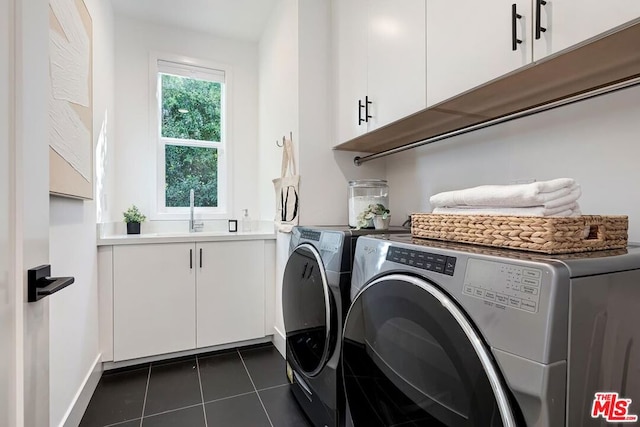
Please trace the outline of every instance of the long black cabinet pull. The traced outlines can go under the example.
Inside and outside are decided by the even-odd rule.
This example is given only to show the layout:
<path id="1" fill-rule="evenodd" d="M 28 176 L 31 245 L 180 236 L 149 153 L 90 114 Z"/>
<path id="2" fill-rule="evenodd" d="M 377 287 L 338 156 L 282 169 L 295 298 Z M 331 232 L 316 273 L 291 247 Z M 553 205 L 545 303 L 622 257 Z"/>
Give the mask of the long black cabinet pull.
<path id="1" fill-rule="evenodd" d="M 541 12 L 542 6 L 546 5 L 548 3 L 544 0 L 536 0 L 536 20 L 535 39 L 537 40 L 541 38 L 541 33 L 546 31 L 546 28 L 542 27 L 541 22 Z"/>
<path id="2" fill-rule="evenodd" d="M 193 269 L 193 251 L 194 250 L 190 249 L 190 256 L 189 254 L 190 261 L 189 259 L 190 263 L 190 269 Z"/>
<path id="3" fill-rule="evenodd" d="M 517 20 L 522 18 L 522 15 L 518 14 L 516 8 L 516 4 L 512 4 L 512 50 L 515 51 L 517 50 L 517 45 L 522 43 L 522 40 L 518 39 L 517 36 Z"/>
<path id="4" fill-rule="evenodd" d="M 362 104 L 362 100 L 358 100 L 358 125 L 360 125 L 364 122 L 366 121 L 366 120 L 362 118 L 362 109 L 366 107 Z"/>
<path id="5" fill-rule="evenodd" d="M 365 96 L 365 121 L 368 122 L 371 117 L 372 119 L 372 117 L 369 113 L 369 105 L 373 104 L 371 103 L 373 102 L 369 100 L 368 96 Z"/>
<path id="6" fill-rule="evenodd" d="M 199 251 L 200 258 L 199 263 L 199 267 L 202 268 L 202 263 L 203 251 L 201 247 Z"/>

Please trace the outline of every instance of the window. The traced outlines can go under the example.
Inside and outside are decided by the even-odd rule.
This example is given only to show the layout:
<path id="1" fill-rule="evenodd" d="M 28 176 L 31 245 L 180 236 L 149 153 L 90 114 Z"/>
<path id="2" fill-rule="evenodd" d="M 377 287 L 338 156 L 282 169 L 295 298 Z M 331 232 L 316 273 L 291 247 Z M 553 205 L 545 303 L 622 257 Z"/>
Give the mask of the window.
<path id="1" fill-rule="evenodd" d="M 226 86 L 225 82 L 226 72 L 222 70 L 156 59 L 157 70 L 156 77 L 157 110 L 156 117 L 158 141 L 158 216 L 182 218 L 187 214 L 190 203 L 190 189 L 195 192 L 194 205 L 204 217 L 227 212 L 226 195 L 225 104 Z"/>

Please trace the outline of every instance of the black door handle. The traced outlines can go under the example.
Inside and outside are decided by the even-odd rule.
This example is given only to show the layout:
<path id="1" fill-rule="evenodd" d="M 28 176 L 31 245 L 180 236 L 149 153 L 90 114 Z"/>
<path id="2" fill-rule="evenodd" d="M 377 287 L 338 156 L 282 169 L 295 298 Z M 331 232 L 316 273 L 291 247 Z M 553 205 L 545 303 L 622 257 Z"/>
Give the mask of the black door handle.
<path id="1" fill-rule="evenodd" d="M 200 258 L 199 263 L 199 267 L 202 268 L 202 263 L 203 251 L 201 247 L 199 251 Z"/>
<path id="2" fill-rule="evenodd" d="M 541 10 L 542 6 L 546 5 L 548 3 L 544 0 L 536 0 L 536 20 L 535 39 L 537 40 L 541 38 L 541 34 L 542 32 L 546 32 L 546 28 L 542 27 L 541 22 Z"/>
<path id="3" fill-rule="evenodd" d="M 362 118 L 362 110 L 365 106 L 363 105 L 362 100 L 359 99 L 358 102 L 358 125 L 361 125 L 363 121 L 364 123 L 366 120 Z"/>
<path id="4" fill-rule="evenodd" d="M 190 263 L 190 269 L 193 269 L 193 251 L 194 250 L 190 249 L 189 255 L 190 261 L 189 259 Z"/>
<path id="5" fill-rule="evenodd" d="M 51 265 L 42 265 L 28 271 L 28 302 L 34 302 L 59 291 L 74 283 L 75 279 L 74 277 L 50 277 L 51 271 Z"/>
<path id="6" fill-rule="evenodd" d="M 515 51 L 517 50 L 517 45 L 522 43 L 522 40 L 518 39 L 517 36 L 517 20 L 522 18 L 522 15 L 518 14 L 516 8 L 516 4 L 512 4 L 512 14 L 511 18 L 512 22 L 512 50 Z"/>

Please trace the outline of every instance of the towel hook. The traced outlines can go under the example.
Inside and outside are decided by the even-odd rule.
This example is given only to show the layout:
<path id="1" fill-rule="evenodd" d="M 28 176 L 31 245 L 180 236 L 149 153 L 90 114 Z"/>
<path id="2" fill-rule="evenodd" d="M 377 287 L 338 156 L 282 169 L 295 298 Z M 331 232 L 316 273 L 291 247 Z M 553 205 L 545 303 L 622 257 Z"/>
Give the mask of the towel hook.
<path id="1" fill-rule="evenodd" d="M 284 145 L 284 137 L 283 139 L 283 143 L 281 144 L 279 144 L 279 140 L 276 140 L 276 146 L 280 148 L 282 148 Z"/>

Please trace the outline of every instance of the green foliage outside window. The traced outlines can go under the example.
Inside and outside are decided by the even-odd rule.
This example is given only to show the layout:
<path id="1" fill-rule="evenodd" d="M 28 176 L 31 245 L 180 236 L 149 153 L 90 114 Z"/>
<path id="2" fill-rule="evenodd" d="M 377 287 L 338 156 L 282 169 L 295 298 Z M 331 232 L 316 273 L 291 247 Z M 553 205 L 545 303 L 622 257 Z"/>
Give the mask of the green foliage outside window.
<path id="1" fill-rule="evenodd" d="M 215 148 L 194 147 L 170 145 L 166 145 L 165 151 L 166 165 L 166 207 L 182 207 L 189 206 L 189 197 L 190 189 L 194 188 L 195 196 L 195 207 L 218 207 L 217 174 L 217 160 L 218 154 Z"/>
<path id="2" fill-rule="evenodd" d="M 217 142 L 221 140 L 221 83 L 162 74 L 162 137 Z M 218 161 L 218 152 L 216 148 L 165 144 L 165 174 L 166 182 L 165 201 L 167 207 L 182 207 L 189 206 L 189 192 L 192 187 L 195 191 L 195 207 L 218 207 L 218 201 Z"/>

